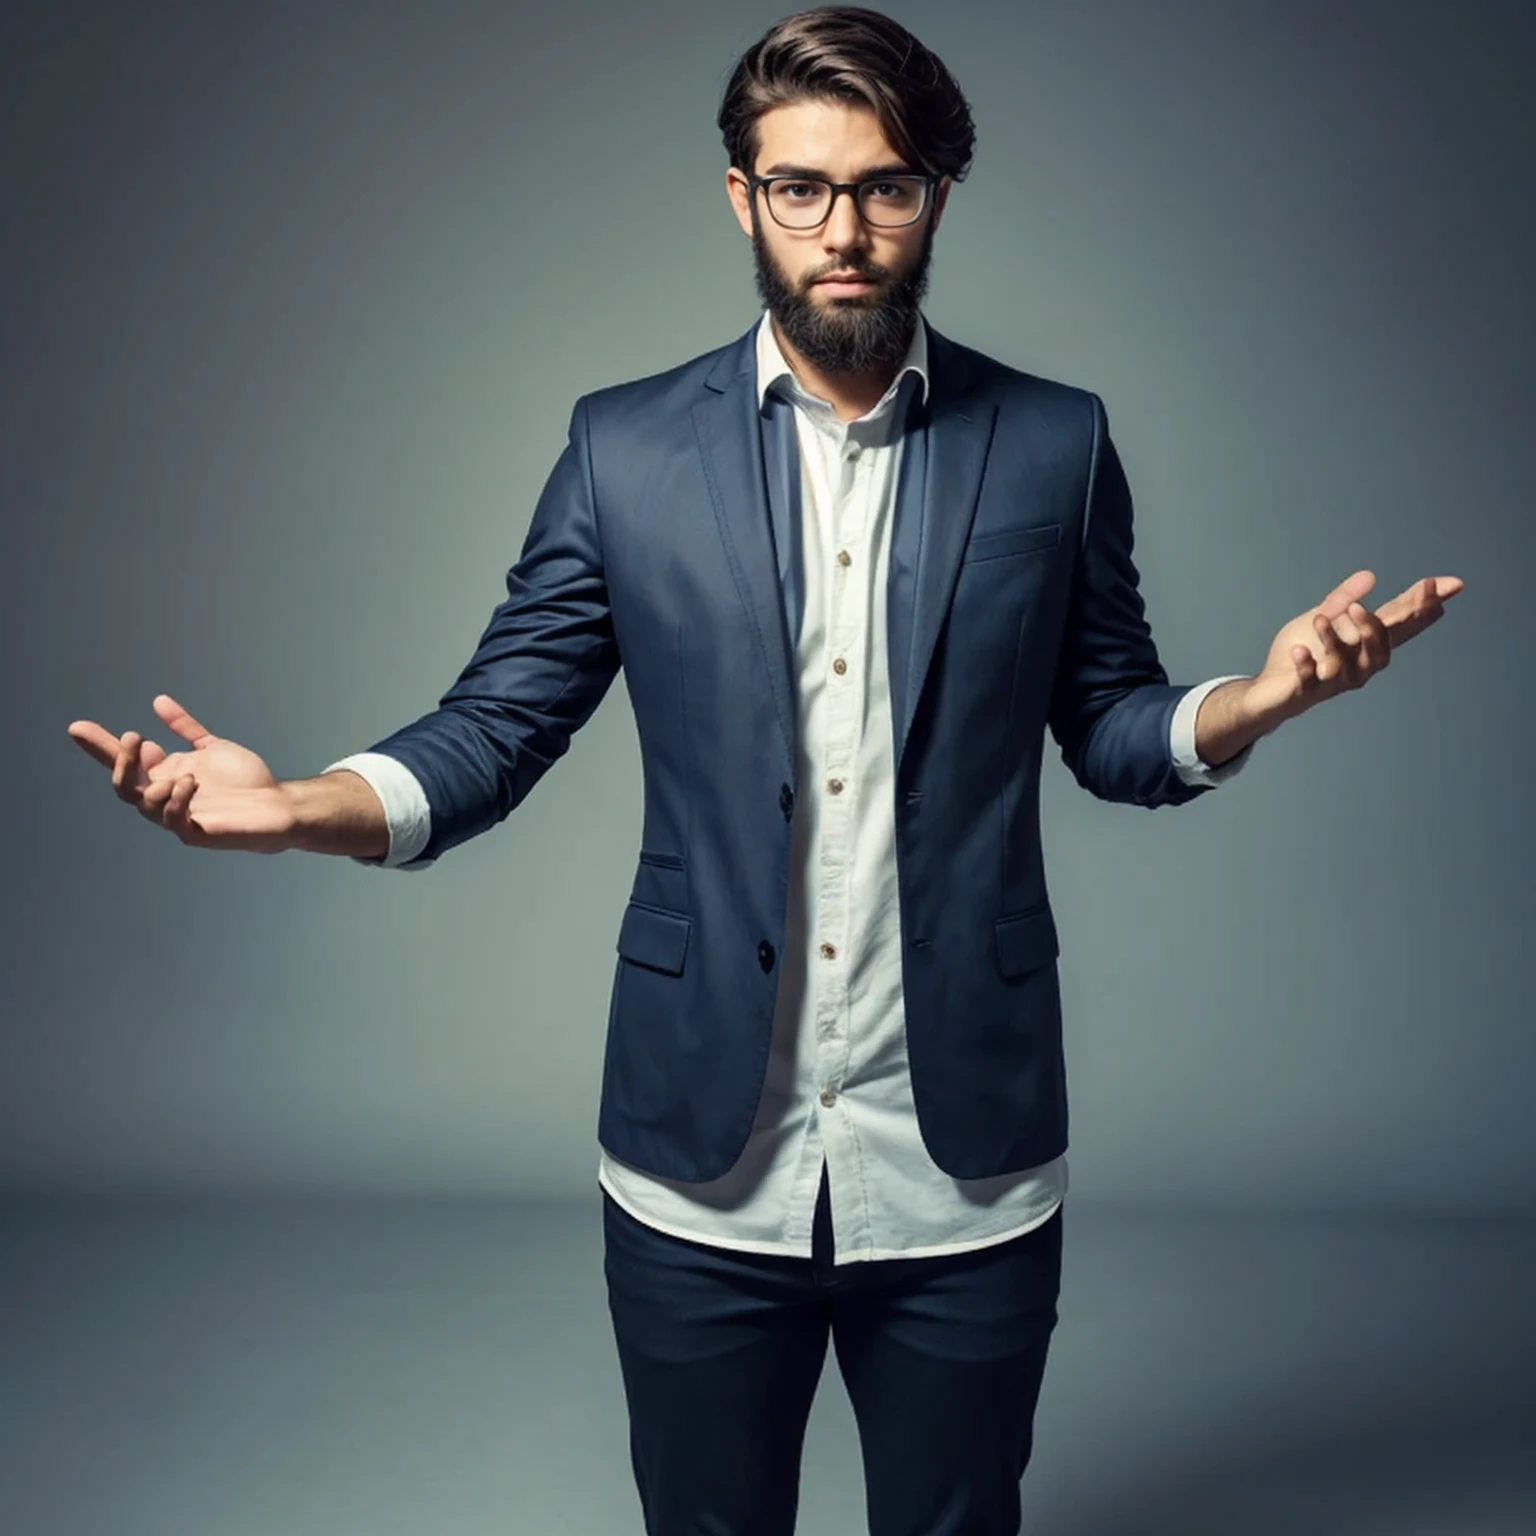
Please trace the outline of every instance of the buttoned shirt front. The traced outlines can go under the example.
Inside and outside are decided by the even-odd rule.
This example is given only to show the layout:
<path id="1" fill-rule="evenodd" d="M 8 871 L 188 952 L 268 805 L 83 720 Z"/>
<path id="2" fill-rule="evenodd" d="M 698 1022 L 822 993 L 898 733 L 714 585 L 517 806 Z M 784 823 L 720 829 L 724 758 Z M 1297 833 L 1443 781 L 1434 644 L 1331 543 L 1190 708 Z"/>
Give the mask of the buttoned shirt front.
<path id="1" fill-rule="evenodd" d="M 755 334 L 759 410 L 774 408 L 775 393 L 792 405 L 801 471 L 800 567 L 802 618 L 795 640 L 800 792 L 794 801 L 785 942 L 763 1095 L 743 1152 L 728 1174 L 703 1184 L 659 1178 L 600 1151 L 598 1181 L 633 1216 L 654 1228 L 699 1242 L 745 1251 L 809 1257 L 815 1201 L 824 1164 L 830 1185 L 835 1263 L 933 1255 L 983 1247 L 1026 1232 L 1053 1214 L 1067 1190 L 1067 1159 L 992 1178 L 958 1180 L 940 1169 L 925 1150 L 916 1116 L 906 1049 L 895 845 L 894 758 L 886 641 L 886 593 L 891 529 L 910 392 L 928 392 L 926 324 L 919 316 L 906 358 L 879 403 L 850 422 L 796 379 L 765 312 Z M 382 754 L 363 753 L 339 761 L 375 785 L 392 832 L 385 866 L 411 866 L 431 827 L 425 793 L 405 765 Z M 1194 748 L 1194 714 L 1219 676 L 1185 694 L 1172 720 L 1169 748 L 1185 783 L 1217 784 L 1241 768 L 1249 753 L 1215 770 L 1199 761 Z"/>

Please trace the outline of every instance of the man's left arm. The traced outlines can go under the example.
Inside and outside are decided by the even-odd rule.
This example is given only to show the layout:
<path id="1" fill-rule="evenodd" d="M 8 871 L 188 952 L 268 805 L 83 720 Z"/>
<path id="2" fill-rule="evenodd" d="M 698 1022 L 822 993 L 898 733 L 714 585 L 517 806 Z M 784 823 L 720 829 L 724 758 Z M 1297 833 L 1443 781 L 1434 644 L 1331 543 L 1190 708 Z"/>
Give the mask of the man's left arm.
<path id="1" fill-rule="evenodd" d="M 1133 554 L 1132 496 L 1099 399 L 1092 396 L 1093 438 L 1081 550 L 1048 720 L 1068 767 L 1083 786 L 1102 798 L 1151 806 L 1184 803 L 1240 771 L 1257 740 L 1328 697 L 1360 686 L 1389 662 L 1393 650 L 1442 616 L 1444 602 L 1465 587 L 1459 576 L 1425 577 L 1372 614 L 1360 600 L 1376 582 L 1371 571 L 1356 571 L 1321 601 L 1280 628 L 1257 675 L 1224 675 L 1192 688 L 1173 686 L 1161 666 L 1144 612 Z"/>

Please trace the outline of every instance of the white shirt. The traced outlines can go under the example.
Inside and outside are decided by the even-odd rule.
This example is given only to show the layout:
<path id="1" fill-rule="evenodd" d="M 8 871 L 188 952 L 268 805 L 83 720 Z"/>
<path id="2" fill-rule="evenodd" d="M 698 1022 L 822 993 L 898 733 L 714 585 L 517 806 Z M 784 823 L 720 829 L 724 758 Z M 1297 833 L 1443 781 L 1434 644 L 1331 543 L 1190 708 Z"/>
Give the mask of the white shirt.
<path id="1" fill-rule="evenodd" d="M 1066 1159 L 987 1179 L 956 1179 L 936 1166 L 923 1144 L 914 1107 L 906 1047 L 895 851 L 893 738 L 888 680 L 885 601 L 891 525 L 903 445 L 896 408 L 904 377 L 914 373 L 927 399 L 927 326 L 920 316 L 905 362 L 879 403 L 854 421 L 840 421 L 830 403 L 805 391 L 788 366 L 765 311 L 755 336 L 759 407 L 770 387 L 783 390 L 793 402 L 802 478 L 803 623 L 797 640 L 799 789 L 794 805 L 786 931 L 765 1087 L 744 1151 L 729 1173 L 703 1184 L 664 1179 L 627 1165 L 600 1148 L 598 1181 L 632 1216 L 659 1230 L 718 1247 L 807 1258 L 823 1161 L 829 1178 L 836 1263 L 960 1252 L 1006 1241 L 1049 1219 L 1068 1188 Z M 386 809 L 391 845 L 381 867 L 424 868 L 417 856 L 430 834 L 430 807 L 416 777 L 393 757 L 362 752 L 330 766 L 354 770 L 374 787 Z M 1214 769 L 1198 760 L 1193 723 L 1204 695 L 1228 677 L 1217 677 L 1189 691 L 1179 702 L 1169 730 L 1173 762 L 1186 784 L 1217 784 L 1241 769 L 1249 751 Z"/>

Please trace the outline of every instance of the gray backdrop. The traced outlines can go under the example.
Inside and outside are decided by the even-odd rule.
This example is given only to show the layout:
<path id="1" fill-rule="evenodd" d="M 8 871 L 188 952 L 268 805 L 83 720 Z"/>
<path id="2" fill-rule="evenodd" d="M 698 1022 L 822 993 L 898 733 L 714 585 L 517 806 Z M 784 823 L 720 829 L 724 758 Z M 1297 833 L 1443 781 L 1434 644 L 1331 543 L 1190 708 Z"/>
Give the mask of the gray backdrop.
<path id="1" fill-rule="evenodd" d="M 423 874 L 380 874 L 340 860 L 194 852 L 133 816 L 64 731 L 80 715 L 146 730 L 158 690 L 297 778 L 428 710 L 469 653 L 516 554 L 578 393 L 665 368 L 736 336 L 758 313 L 748 246 L 728 209 L 714 110 L 731 63 L 783 11 L 733 0 L 418 6 L 8 5 L 0 39 L 5 319 L 0 374 L 6 714 L 0 1180 L 9 1185 L 589 1193 L 612 946 L 638 843 L 641 767 L 623 682 L 512 819 Z M 1378 573 L 1377 601 L 1425 574 L 1457 573 L 1469 587 L 1381 677 L 1264 740 L 1240 779 L 1189 807 L 1151 814 L 1084 795 L 1049 745 L 1043 812 L 1068 1020 L 1075 1198 L 1498 1210 L 1536 1208 L 1529 805 L 1533 349 L 1532 8 L 1500 3 L 902 3 L 890 5 L 956 72 L 978 119 L 978 156 L 938 235 L 928 311 L 938 328 L 1009 363 L 1100 391 L 1137 492 L 1137 558 L 1161 656 L 1176 682 L 1257 668 L 1276 629 L 1362 565 Z"/>

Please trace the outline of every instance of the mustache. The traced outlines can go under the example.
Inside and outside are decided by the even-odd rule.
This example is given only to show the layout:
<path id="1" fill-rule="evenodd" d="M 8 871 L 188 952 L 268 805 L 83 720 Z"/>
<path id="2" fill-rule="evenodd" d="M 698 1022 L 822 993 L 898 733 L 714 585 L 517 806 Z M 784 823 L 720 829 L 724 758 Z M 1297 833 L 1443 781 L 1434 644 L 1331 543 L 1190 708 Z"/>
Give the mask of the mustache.
<path id="1" fill-rule="evenodd" d="M 877 281 L 886 275 L 882 269 L 857 267 L 853 268 L 832 268 L 807 280 L 806 286 L 811 286 L 833 277 L 841 277 L 847 280 L 862 279 Z"/>

